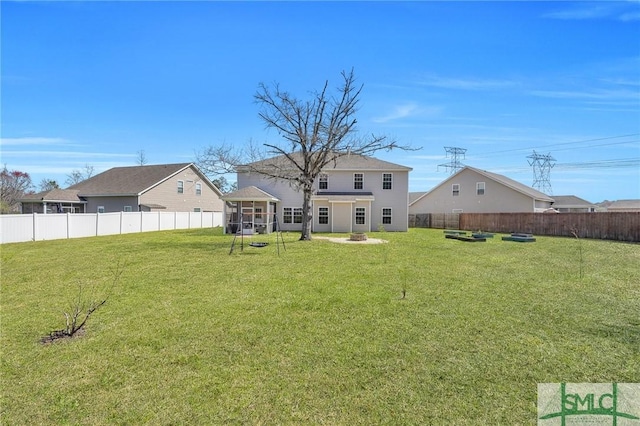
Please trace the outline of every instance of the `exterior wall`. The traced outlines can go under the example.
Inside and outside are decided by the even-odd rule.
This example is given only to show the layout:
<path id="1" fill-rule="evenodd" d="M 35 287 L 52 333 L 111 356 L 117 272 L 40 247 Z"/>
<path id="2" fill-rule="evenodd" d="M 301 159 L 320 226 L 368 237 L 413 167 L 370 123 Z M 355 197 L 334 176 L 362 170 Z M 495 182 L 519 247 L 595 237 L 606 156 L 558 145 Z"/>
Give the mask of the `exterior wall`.
<path id="1" fill-rule="evenodd" d="M 322 191 L 339 192 L 371 192 L 375 198 L 374 202 L 340 203 L 329 203 L 325 201 L 314 201 L 312 211 L 312 231 L 317 232 L 356 232 L 377 231 L 382 225 L 386 231 L 408 231 L 408 171 L 327 171 L 328 179 L 328 188 Z M 301 224 L 285 224 L 283 220 L 283 211 L 284 207 L 301 208 L 303 201 L 303 195 L 291 187 L 288 182 L 266 178 L 258 173 L 238 173 L 238 187 L 255 186 L 281 200 L 277 207 L 277 213 L 281 229 L 287 231 L 296 231 L 301 230 Z M 366 207 L 365 225 L 355 225 L 355 207 Z M 325 225 L 318 222 L 318 210 L 320 206 L 329 208 L 329 224 Z M 382 190 L 382 179 L 383 173 L 392 173 L 392 190 Z M 392 208 L 392 224 L 382 224 L 382 208 Z M 354 190 L 354 173 L 363 173 L 364 177 L 362 190 Z M 347 219 L 350 225 L 350 229 L 346 229 Z M 314 188 L 318 189 L 317 181 Z"/>
<path id="2" fill-rule="evenodd" d="M 298 231 L 302 229 L 302 224 L 285 224 L 283 218 L 284 207 L 297 208 L 301 208 L 303 201 L 302 193 L 297 192 L 290 186 L 288 182 L 275 180 L 267 178 L 257 173 L 238 173 L 237 178 L 238 188 L 243 188 L 249 186 L 254 186 L 272 195 L 281 200 L 277 205 L 276 212 L 280 229 L 284 231 Z"/>
<path id="3" fill-rule="evenodd" d="M 124 210 L 124 206 L 131 206 L 134 212 L 138 210 L 138 197 L 87 197 L 87 213 L 96 213 L 99 205 L 105 207 L 104 213 L 113 212 L 121 212 Z"/>
<path id="4" fill-rule="evenodd" d="M 382 227 L 387 231 L 406 231 L 408 227 L 408 190 L 409 186 L 408 171 L 390 171 L 386 170 L 366 171 L 359 170 L 355 171 L 328 171 L 328 188 L 324 191 L 344 191 L 348 192 L 359 191 L 354 189 L 354 173 L 363 173 L 363 187 L 361 191 L 372 193 L 375 199 L 370 206 L 368 202 L 362 205 L 357 203 L 357 207 L 366 207 L 366 221 L 368 225 L 367 229 L 356 229 L 354 217 L 354 232 L 376 231 Z M 392 208 L 392 224 L 382 224 L 382 208 Z M 392 173 L 392 189 L 384 190 L 382 180 L 385 173 Z M 318 188 L 318 182 L 315 187 Z"/>
<path id="5" fill-rule="evenodd" d="M 536 202 L 530 197 L 471 170 L 464 170 L 452 179 L 437 187 L 411 206 L 410 213 L 414 214 L 421 213 L 452 213 L 456 210 L 461 210 L 460 213 L 489 213 L 534 212 L 534 208 L 548 208 L 550 203 L 540 201 Z M 476 182 L 485 182 L 485 188 L 484 195 L 476 195 Z M 460 184 L 460 191 L 458 196 L 452 196 L 452 184 Z"/>
<path id="6" fill-rule="evenodd" d="M 134 211 L 137 210 L 137 204 L 158 204 L 167 208 L 161 211 L 171 212 L 184 211 L 194 212 L 197 207 L 203 212 L 223 210 L 223 202 L 218 195 L 200 176 L 193 168 L 187 168 L 180 173 L 154 187 L 140 196 L 140 202 L 135 205 Z M 178 193 L 178 181 L 183 181 L 183 193 Z M 201 183 L 201 195 L 196 195 L 196 183 Z"/>

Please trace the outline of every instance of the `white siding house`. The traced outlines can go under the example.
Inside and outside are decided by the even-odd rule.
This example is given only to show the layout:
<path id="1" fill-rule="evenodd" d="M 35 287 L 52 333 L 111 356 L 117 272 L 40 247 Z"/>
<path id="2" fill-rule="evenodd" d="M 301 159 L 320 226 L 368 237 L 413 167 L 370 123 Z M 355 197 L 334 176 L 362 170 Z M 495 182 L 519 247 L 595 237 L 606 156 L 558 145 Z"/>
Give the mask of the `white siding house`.
<path id="1" fill-rule="evenodd" d="M 314 194 L 312 198 L 312 232 L 357 232 L 376 231 L 382 229 L 389 231 L 406 231 L 408 227 L 408 176 L 411 168 L 365 156 L 351 154 L 339 158 L 325 167 L 314 183 Z M 303 194 L 286 181 L 273 179 L 259 173 L 240 170 L 237 175 L 237 182 L 239 190 L 221 197 L 227 202 L 227 221 L 229 225 L 241 218 L 243 228 L 252 227 L 255 232 L 269 231 L 274 228 L 268 224 L 265 228 L 264 223 L 277 217 L 280 230 L 298 231 L 302 229 L 302 214 Z M 236 227 L 227 226 L 227 232 Z M 256 222 L 256 207 L 259 211 Z M 242 212 L 242 216 L 238 216 L 238 211 Z"/>

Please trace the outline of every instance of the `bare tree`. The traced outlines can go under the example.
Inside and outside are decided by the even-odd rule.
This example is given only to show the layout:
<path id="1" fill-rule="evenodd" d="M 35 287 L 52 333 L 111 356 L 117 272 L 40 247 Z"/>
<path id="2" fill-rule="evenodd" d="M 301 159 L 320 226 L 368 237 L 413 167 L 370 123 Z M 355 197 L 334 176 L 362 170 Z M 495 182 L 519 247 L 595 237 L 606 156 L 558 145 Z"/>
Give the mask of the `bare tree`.
<path id="1" fill-rule="evenodd" d="M 60 189 L 60 187 L 56 180 L 44 178 L 45 179 L 42 179 L 39 185 L 39 189 L 41 192 L 44 191 L 49 191 L 55 189 Z"/>
<path id="2" fill-rule="evenodd" d="M 146 155 L 144 150 L 141 150 L 137 152 L 137 156 L 136 161 L 138 165 L 143 166 L 147 164 L 148 163 Z"/>
<path id="3" fill-rule="evenodd" d="M 94 167 L 86 164 L 84 170 L 74 169 L 71 173 L 67 175 L 67 180 L 64 182 L 69 186 L 71 186 L 90 178 L 94 172 Z"/>
<path id="4" fill-rule="evenodd" d="M 32 182 L 29 174 L 28 173 L 15 170 L 8 170 L 6 164 L 0 172 L 0 213 L 11 213 L 18 212 L 19 208 L 19 199 L 32 190 Z"/>
<path id="5" fill-rule="evenodd" d="M 313 194 L 313 183 L 324 167 L 341 157 L 349 155 L 371 155 L 380 150 L 402 149 L 406 150 L 413 149 L 407 146 L 400 146 L 395 140 L 382 136 L 358 137 L 355 114 L 358 110 L 359 99 L 363 86 L 356 84 L 353 69 L 349 72 L 342 71 L 343 84 L 337 88 L 335 96 L 330 93 L 328 80 L 320 92 L 312 92 L 311 100 L 301 100 L 283 90 L 276 84 L 273 89 L 261 82 L 254 100 L 262 107 L 259 116 L 269 128 L 275 129 L 283 140 L 279 143 L 265 143 L 266 154 L 274 157 L 266 160 L 242 164 L 240 158 L 255 160 L 258 156 L 255 147 L 251 145 L 248 152 L 241 153 L 228 146 L 215 147 L 208 150 L 209 156 L 198 158 L 209 166 L 209 171 L 216 170 L 229 172 L 230 168 L 242 171 L 256 172 L 273 179 L 286 181 L 303 194 L 301 240 L 311 240 L 311 198 Z"/>

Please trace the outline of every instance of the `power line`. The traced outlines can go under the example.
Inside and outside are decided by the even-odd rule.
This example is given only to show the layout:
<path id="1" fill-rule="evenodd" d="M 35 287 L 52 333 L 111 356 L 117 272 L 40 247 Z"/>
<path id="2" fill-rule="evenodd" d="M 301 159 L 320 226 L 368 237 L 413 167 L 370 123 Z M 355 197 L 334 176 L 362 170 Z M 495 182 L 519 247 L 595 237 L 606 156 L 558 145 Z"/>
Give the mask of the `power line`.
<path id="1" fill-rule="evenodd" d="M 463 159 L 467 150 L 465 148 L 453 147 L 444 147 L 446 152 L 447 157 L 451 156 L 451 162 L 438 165 L 438 167 L 443 167 L 451 169 L 450 174 L 453 174 L 465 166 L 458 160 L 461 155 Z"/>
<path id="2" fill-rule="evenodd" d="M 552 190 L 550 180 L 550 171 L 554 166 L 556 160 L 549 154 L 544 155 L 542 154 L 538 154 L 534 149 L 533 154 L 526 157 L 531 160 L 529 163 L 533 168 L 534 178 L 532 187 L 537 189 L 546 194 L 552 194 Z"/>
<path id="3" fill-rule="evenodd" d="M 512 149 L 489 152 L 482 155 L 478 156 L 479 158 L 488 156 L 492 156 L 494 154 L 522 151 L 526 151 L 534 149 L 546 148 L 551 147 L 579 144 L 591 142 L 595 142 L 605 140 L 615 139 L 627 137 L 640 136 L 640 133 L 635 133 L 631 134 L 621 135 L 600 138 L 590 139 L 578 141 L 559 143 L 540 146 L 523 148 L 516 148 Z M 588 147 L 616 145 L 638 142 L 638 139 L 633 141 L 627 141 L 611 143 L 612 144 L 592 145 Z M 567 149 L 573 149 L 572 147 Z"/>

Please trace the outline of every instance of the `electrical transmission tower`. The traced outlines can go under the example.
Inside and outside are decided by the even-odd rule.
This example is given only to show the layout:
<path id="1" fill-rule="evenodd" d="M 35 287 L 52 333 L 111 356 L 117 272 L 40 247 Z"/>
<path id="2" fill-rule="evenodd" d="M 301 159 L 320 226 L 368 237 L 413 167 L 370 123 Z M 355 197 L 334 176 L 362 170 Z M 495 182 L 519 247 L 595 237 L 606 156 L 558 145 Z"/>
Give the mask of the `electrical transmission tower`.
<path id="1" fill-rule="evenodd" d="M 533 167 L 533 171 L 534 177 L 532 186 L 542 192 L 548 195 L 552 195 L 552 190 L 550 180 L 550 174 L 551 168 L 553 168 L 556 160 L 549 154 L 543 155 L 544 154 L 539 154 L 534 150 L 532 155 L 527 156 L 529 165 Z"/>
<path id="2" fill-rule="evenodd" d="M 461 156 L 463 159 L 466 152 L 466 148 L 452 147 L 444 147 L 446 152 L 446 156 L 447 158 L 451 157 L 451 162 L 438 165 L 438 167 L 444 167 L 450 169 L 450 174 L 453 174 L 465 166 L 458 160 Z"/>

